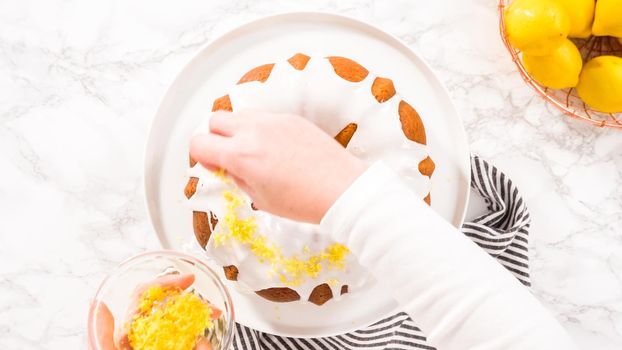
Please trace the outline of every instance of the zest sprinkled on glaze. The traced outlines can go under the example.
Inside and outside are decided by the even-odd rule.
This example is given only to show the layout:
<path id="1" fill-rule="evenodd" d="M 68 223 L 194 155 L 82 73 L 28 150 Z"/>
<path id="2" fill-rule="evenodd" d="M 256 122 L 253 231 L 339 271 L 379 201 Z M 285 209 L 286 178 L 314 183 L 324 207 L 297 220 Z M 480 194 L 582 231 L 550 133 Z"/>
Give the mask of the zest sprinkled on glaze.
<path id="1" fill-rule="evenodd" d="M 309 247 L 305 246 L 299 254 L 289 257 L 284 256 L 281 248 L 264 235 L 260 234 L 254 216 L 242 217 L 239 209 L 248 205 L 230 179 L 226 178 L 223 172 L 214 174 L 227 185 L 227 189 L 223 191 L 223 196 L 226 202 L 226 211 L 221 223 L 217 226 L 218 230 L 212 235 L 215 247 L 223 246 L 233 239 L 246 246 L 257 258 L 260 263 L 266 263 L 271 265 L 272 269 L 269 274 L 278 276 L 279 280 L 283 285 L 295 287 L 300 285 L 308 278 L 317 278 L 324 266 L 329 269 L 338 269 L 343 270 L 345 266 L 345 258 L 349 252 L 347 247 L 339 243 L 333 243 L 317 254 L 312 254 Z"/>

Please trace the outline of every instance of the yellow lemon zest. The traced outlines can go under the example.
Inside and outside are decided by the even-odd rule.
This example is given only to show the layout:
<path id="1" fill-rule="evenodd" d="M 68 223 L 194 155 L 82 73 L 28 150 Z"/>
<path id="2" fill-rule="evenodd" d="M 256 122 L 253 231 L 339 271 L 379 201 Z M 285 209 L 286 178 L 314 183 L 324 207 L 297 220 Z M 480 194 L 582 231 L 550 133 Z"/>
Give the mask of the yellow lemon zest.
<path id="1" fill-rule="evenodd" d="M 212 310 L 207 303 L 202 300 L 195 293 L 184 293 L 178 289 L 164 289 L 160 286 L 154 286 L 145 291 L 141 297 L 137 313 L 129 323 L 128 338 L 133 349 L 156 350 L 166 349 L 175 350 L 192 350 L 196 344 L 198 337 L 204 334 L 205 330 L 214 327 L 211 318 Z"/>
<path id="2" fill-rule="evenodd" d="M 350 252 L 348 248 L 342 244 L 336 243 L 329 246 L 324 250 L 326 255 L 325 259 L 327 259 L 330 267 L 340 269 L 344 269 L 344 260 L 346 255 Z"/>
<path id="3" fill-rule="evenodd" d="M 259 233 L 256 221 L 254 216 L 243 218 L 239 216 L 239 209 L 247 204 L 233 183 L 229 180 L 227 189 L 223 191 L 223 196 L 226 202 L 226 212 L 223 219 L 218 223 L 218 229 L 213 235 L 215 247 L 219 247 L 232 239 L 246 246 L 260 262 L 270 264 L 273 270 L 267 275 L 272 276 L 276 275 L 282 284 L 289 286 L 298 286 L 304 282 L 306 278 L 317 278 L 324 264 L 331 269 L 345 269 L 345 257 L 349 254 L 349 249 L 343 244 L 335 243 L 328 246 L 322 251 L 314 255 L 308 246 L 303 247 L 302 254 L 289 257 L 284 256 L 279 246 L 273 242 L 266 236 Z M 218 172 L 217 177 L 226 178 L 223 172 Z"/>

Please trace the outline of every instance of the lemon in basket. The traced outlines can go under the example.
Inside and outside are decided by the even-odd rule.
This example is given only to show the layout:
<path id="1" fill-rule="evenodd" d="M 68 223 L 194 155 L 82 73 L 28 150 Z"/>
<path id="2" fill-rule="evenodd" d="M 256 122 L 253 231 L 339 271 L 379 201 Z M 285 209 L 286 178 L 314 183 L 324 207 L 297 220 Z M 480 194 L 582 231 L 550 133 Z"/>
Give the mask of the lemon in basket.
<path id="1" fill-rule="evenodd" d="M 546 55 L 556 50 L 567 38 L 570 28 L 570 17 L 557 0 L 515 0 L 510 4 L 505 13 L 505 21 L 508 38 L 513 47 L 529 55 Z"/>
<path id="2" fill-rule="evenodd" d="M 592 29 L 592 34 L 599 36 L 607 36 L 622 37 L 622 0 L 599 0 L 596 4 L 595 17 Z"/>
<path id="3" fill-rule="evenodd" d="M 593 108 L 606 113 L 613 113 L 622 112 L 622 58 L 614 56 L 599 56 L 586 63 L 580 76 L 579 83 L 576 88 L 579 95 L 583 101 Z"/>
<path id="4" fill-rule="evenodd" d="M 573 87 L 577 85 L 583 64 L 582 57 L 578 49 L 574 43 L 567 38 L 557 49 L 550 54 L 545 56 L 536 56 L 523 54 L 523 64 L 530 76 L 544 86 L 555 89 L 561 89 Z"/>
<path id="5" fill-rule="evenodd" d="M 592 25 L 594 20 L 595 8 L 595 0 L 556 0 L 564 9 L 568 15 L 570 20 L 570 27 L 568 36 L 572 38 L 586 38 L 590 36 L 592 32 Z"/>

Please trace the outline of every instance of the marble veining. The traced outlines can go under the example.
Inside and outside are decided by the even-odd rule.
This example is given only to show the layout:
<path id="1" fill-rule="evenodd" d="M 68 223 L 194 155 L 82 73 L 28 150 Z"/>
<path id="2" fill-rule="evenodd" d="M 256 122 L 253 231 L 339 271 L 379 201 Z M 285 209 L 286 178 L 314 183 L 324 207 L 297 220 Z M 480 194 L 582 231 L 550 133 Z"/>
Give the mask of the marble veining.
<path id="1" fill-rule="evenodd" d="M 49 1 L 0 1 L 0 265 L 0 349 L 84 348 L 87 306 L 100 280 L 120 261 L 136 253 L 158 247 L 143 205 L 142 160 L 148 125 L 163 94 L 180 69 L 200 47 L 222 33 L 244 22 L 269 14 L 301 10 L 316 10 L 343 14 L 371 22 L 405 41 L 431 64 L 447 86 L 463 118 L 472 150 L 500 167 L 513 178 L 525 196 L 533 216 L 531 247 L 533 289 L 583 348 L 618 349 L 622 346 L 622 132 L 600 129 L 564 118 L 532 92 L 522 81 L 500 41 L 497 28 L 497 5 L 495 0 L 361 0 L 305 0 L 153 1 Z"/>

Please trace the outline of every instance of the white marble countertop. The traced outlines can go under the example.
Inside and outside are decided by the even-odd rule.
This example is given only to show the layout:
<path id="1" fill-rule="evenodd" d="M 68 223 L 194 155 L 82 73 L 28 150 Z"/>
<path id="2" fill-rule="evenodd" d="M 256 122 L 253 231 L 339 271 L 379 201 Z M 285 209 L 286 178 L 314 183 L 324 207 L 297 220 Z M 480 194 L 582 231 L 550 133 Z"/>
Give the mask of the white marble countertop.
<path id="1" fill-rule="evenodd" d="M 84 332 L 89 301 L 102 277 L 122 260 L 143 250 L 158 248 L 143 205 L 142 158 L 149 123 L 164 92 L 182 66 L 202 46 L 219 34 L 241 23 L 272 13 L 300 10 L 317 10 L 338 13 L 366 20 L 401 38 L 431 64 L 448 87 L 463 118 L 472 150 L 497 165 L 514 179 L 526 198 L 532 214 L 531 254 L 534 291 L 584 348 L 613 349 L 622 348 L 622 133 L 593 127 L 561 117 L 560 113 L 547 106 L 521 81 L 498 37 L 496 0 L 382 1 L 378 0 L 260 1 L 249 0 L 143 1 L 48 1 L 0 1 L 0 349 L 84 348 Z"/>

